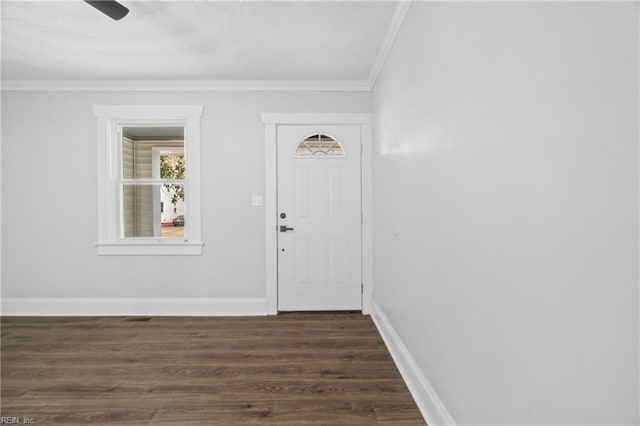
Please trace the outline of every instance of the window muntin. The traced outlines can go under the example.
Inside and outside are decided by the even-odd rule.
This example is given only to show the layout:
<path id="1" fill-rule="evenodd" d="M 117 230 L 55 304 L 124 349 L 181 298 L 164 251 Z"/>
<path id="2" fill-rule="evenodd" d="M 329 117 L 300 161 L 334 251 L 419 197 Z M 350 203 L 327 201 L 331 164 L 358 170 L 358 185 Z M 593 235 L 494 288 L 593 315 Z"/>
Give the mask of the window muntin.
<path id="1" fill-rule="evenodd" d="M 312 157 L 316 158 L 337 157 L 342 157 L 346 156 L 344 149 L 340 143 L 332 137 L 325 134 L 315 134 L 306 138 L 298 144 L 295 154 L 295 157 L 304 158 Z"/>

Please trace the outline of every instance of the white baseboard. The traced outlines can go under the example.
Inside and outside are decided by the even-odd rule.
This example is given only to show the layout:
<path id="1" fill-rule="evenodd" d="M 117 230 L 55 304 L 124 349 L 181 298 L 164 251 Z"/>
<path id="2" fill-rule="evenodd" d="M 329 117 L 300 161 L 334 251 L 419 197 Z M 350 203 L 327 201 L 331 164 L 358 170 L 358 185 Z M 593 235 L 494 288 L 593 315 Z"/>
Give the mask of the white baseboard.
<path id="1" fill-rule="evenodd" d="M 455 422 L 438 396 L 393 328 L 383 312 L 377 304 L 373 301 L 371 316 L 391 355 L 422 415 L 429 426 L 455 426 Z"/>
<path id="2" fill-rule="evenodd" d="M 2 298 L 1 303 L 1 314 L 5 316 L 256 316 L 267 315 L 267 303 L 266 298 Z"/>

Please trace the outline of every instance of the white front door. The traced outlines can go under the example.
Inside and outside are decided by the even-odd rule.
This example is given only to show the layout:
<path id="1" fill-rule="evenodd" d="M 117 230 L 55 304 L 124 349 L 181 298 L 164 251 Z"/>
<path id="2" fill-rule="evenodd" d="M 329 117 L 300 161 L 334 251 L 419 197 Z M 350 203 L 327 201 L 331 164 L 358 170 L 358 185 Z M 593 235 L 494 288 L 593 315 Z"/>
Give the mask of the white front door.
<path id="1" fill-rule="evenodd" d="M 314 310 L 362 310 L 361 272 L 361 146 L 360 125 L 317 125 L 313 126 L 289 125 L 278 127 L 277 135 L 278 227 L 278 310 L 283 311 Z"/>

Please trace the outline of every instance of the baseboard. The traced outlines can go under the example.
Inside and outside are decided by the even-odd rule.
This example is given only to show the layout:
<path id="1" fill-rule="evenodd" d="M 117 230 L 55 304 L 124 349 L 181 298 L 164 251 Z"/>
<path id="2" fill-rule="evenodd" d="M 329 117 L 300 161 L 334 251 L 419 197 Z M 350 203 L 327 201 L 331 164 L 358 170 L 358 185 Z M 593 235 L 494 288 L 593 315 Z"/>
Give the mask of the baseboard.
<path id="1" fill-rule="evenodd" d="M 256 316 L 267 315 L 267 305 L 266 298 L 2 298 L 1 303 L 1 315 L 6 316 Z"/>
<path id="2" fill-rule="evenodd" d="M 420 369 L 404 344 L 393 328 L 383 312 L 377 304 L 373 301 L 371 316 L 391 355 L 422 415 L 429 426 L 445 425 L 450 426 L 455 426 L 455 422 L 442 402 Z"/>

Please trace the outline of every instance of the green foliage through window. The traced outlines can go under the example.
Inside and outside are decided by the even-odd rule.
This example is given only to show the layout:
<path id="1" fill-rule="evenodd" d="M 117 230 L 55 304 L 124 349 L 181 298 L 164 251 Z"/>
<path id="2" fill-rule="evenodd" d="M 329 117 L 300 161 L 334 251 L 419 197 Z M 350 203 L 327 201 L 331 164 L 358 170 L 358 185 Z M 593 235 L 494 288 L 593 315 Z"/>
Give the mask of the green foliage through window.
<path id="1" fill-rule="evenodd" d="M 185 179 L 186 171 L 185 162 L 185 158 L 183 154 L 165 154 L 160 156 L 160 179 L 181 180 Z M 180 184 L 163 184 L 163 190 L 171 199 L 171 201 L 175 206 L 178 202 L 180 200 L 184 201 L 184 185 Z"/>

